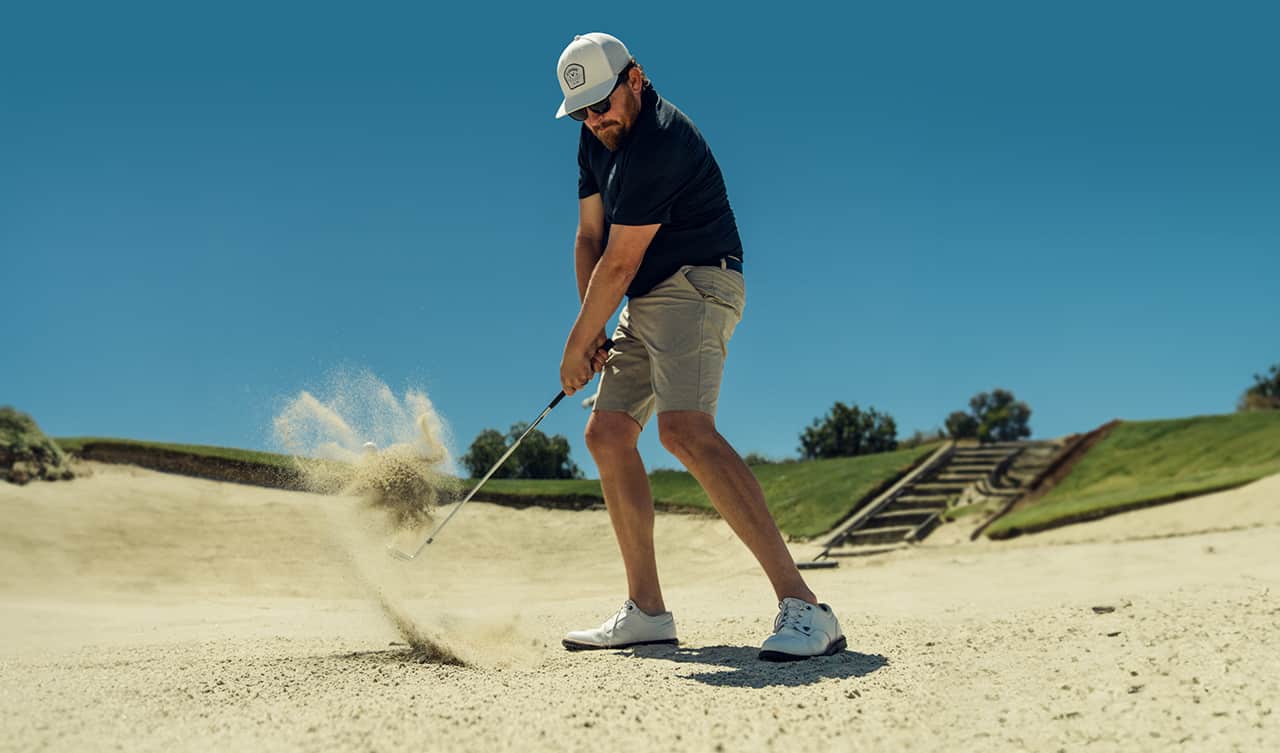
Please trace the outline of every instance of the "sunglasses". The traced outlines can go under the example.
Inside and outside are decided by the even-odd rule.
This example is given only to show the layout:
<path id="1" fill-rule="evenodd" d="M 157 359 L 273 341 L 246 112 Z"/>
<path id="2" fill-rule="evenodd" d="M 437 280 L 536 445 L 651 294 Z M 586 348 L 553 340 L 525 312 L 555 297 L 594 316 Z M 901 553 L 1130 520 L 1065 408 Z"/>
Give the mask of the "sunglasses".
<path id="1" fill-rule="evenodd" d="M 568 113 L 569 117 L 577 121 L 585 121 L 588 116 L 588 110 L 602 116 L 611 110 L 611 98 L 613 93 L 619 85 L 626 81 L 633 66 L 632 64 L 628 64 L 620 73 L 613 87 L 605 98 L 598 102 L 575 110 Z"/>

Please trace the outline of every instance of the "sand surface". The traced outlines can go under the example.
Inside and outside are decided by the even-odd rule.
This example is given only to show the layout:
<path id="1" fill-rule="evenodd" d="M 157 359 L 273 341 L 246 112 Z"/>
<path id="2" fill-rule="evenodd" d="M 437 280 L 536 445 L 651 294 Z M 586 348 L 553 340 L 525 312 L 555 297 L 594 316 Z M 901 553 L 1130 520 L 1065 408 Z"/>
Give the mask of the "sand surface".
<path id="1" fill-rule="evenodd" d="M 88 479 L 0 488 L 0 750 L 458 750 L 619 750 L 1274 751 L 1280 745 L 1280 476 L 1233 491 L 1006 542 L 969 544 L 947 528 L 920 547 L 807 574 L 816 592 L 835 607 L 850 641 L 847 653 L 793 665 L 760 664 L 754 656 L 776 612 L 772 594 L 751 558 L 720 520 L 660 515 L 657 540 L 667 599 L 681 632 L 682 646 L 568 654 L 558 644 L 564 630 L 599 624 L 626 596 L 606 514 L 469 505 L 419 560 L 406 564 L 386 558 L 377 521 L 354 500 L 217 483 L 99 464 Z M 420 663 L 392 622 L 395 614 L 456 652 L 467 666 Z M 813 545 L 796 545 L 797 558 L 813 555 Z"/>

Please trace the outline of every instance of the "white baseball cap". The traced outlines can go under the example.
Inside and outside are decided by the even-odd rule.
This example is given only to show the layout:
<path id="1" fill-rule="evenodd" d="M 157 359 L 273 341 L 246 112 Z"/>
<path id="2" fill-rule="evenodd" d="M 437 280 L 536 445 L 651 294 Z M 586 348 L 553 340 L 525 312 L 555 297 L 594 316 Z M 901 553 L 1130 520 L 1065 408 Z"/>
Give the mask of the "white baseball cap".
<path id="1" fill-rule="evenodd" d="M 624 44 L 617 38 L 601 31 L 576 36 L 560 55 L 557 69 L 558 79 L 565 98 L 554 117 L 561 118 L 573 111 L 601 101 L 612 93 L 620 73 L 631 60 L 631 56 Z"/>

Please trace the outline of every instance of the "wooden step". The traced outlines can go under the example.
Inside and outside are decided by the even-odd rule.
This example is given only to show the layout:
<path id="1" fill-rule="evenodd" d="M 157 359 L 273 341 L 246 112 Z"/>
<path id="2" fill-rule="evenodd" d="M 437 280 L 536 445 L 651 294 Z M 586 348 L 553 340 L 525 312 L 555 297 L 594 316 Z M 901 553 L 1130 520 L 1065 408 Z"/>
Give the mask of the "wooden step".
<path id="1" fill-rule="evenodd" d="M 988 464 L 984 463 L 976 464 L 964 463 L 966 464 L 951 464 L 943 467 L 941 472 L 948 473 L 986 473 L 1000 464 L 998 463 L 992 463 Z"/>
<path id="2" fill-rule="evenodd" d="M 986 444 L 964 447 L 958 447 L 953 454 L 958 455 L 990 453 L 1006 453 L 1015 452 L 1025 448 L 1018 446 L 995 444 Z"/>
<path id="3" fill-rule="evenodd" d="M 827 557 L 860 557 L 869 556 L 887 553 L 909 548 L 909 545 L 903 543 L 893 545 L 852 545 L 832 550 L 828 553 Z"/>
<path id="4" fill-rule="evenodd" d="M 1027 491 L 1021 488 L 986 488 L 984 489 L 979 489 L 978 493 L 987 497 L 1001 497 L 1008 498 L 1020 496 Z"/>
<path id="5" fill-rule="evenodd" d="M 902 509 L 944 509 L 947 505 L 957 495 L 916 495 L 912 494 L 899 497 L 891 503 L 891 507 Z"/>
<path id="6" fill-rule="evenodd" d="M 869 525 L 882 527 L 906 525 L 918 526 L 939 512 L 938 508 L 930 509 L 894 509 L 891 505 L 890 509 L 883 510 L 874 515 L 869 521 Z"/>
<path id="7" fill-rule="evenodd" d="M 910 487 L 912 491 L 923 492 L 933 494 L 960 493 L 969 483 L 941 482 L 927 482 L 915 484 Z"/>
<path id="8" fill-rule="evenodd" d="M 941 514 L 935 513 L 919 525 L 906 539 L 910 542 L 917 542 L 922 540 L 941 524 Z"/>
<path id="9" fill-rule="evenodd" d="M 882 544 L 903 542 L 908 534 L 915 530 L 916 526 L 912 525 L 903 525 L 860 529 L 848 534 L 841 546 L 851 546 L 871 544 Z"/>
<path id="10" fill-rule="evenodd" d="M 998 462 L 1012 453 L 1008 451 L 997 450 L 995 451 L 958 451 L 952 457 L 952 462 L 974 463 L 975 464 L 990 461 Z"/>

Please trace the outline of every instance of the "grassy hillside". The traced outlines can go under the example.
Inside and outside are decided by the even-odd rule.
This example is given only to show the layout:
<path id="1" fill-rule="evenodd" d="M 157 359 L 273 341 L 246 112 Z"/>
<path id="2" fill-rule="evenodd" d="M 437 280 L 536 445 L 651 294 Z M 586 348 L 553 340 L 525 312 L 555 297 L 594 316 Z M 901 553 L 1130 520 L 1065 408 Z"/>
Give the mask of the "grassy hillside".
<path id="1" fill-rule="evenodd" d="M 752 467 L 765 493 L 767 503 L 784 533 L 796 537 L 812 537 L 828 531 L 852 511 L 854 505 L 864 497 L 897 479 L 917 462 L 935 451 L 939 445 L 935 443 L 912 449 L 848 458 L 761 465 Z M 655 471 L 649 475 L 655 500 L 689 507 L 713 509 L 710 501 L 690 473 L 679 471 Z M 599 482 L 595 480 L 554 481 L 532 480 L 491 480 L 484 490 L 510 494 L 545 495 L 555 493 L 600 496 Z"/>
<path id="2" fill-rule="evenodd" d="M 284 468 L 294 468 L 294 463 L 291 456 L 266 452 L 212 446 L 177 444 L 128 439 L 89 437 L 57 438 L 57 443 L 67 452 L 80 453 L 87 444 L 99 443 L 165 450 L 199 456 L 253 463 L 257 463 Z"/>
<path id="3" fill-rule="evenodd" d="M 856 457 L 754 466 L 753 470 L 763 487 L 769 507 L 783 532 L 795 537 L 812 537 L 827 532 L 852 512 L 854 505 L 868 495 L 891 484 L 915 464 L 934 452 L 940 446 L 935 443 L 911 449 Z M 652 475 L 655 497 L 664 500 L 711 506 L 699 486 L 685 473 L 666 472 Z M 686 481 L 667 477 L 682 476 Z"/>
<path id="4" fill-rule="evenodd" d="M 1154 504 L 1236 487 L 1280 471 L 1280 410 L 1155 421 L 1126 422 L 1119 425 L 1074 467 L 1069 475 L 1048 494 L 994 522 L 986 533 L 993 538 L 1002 538 Z"/>

